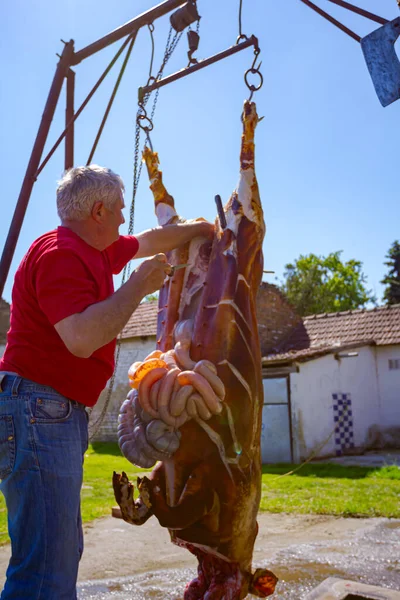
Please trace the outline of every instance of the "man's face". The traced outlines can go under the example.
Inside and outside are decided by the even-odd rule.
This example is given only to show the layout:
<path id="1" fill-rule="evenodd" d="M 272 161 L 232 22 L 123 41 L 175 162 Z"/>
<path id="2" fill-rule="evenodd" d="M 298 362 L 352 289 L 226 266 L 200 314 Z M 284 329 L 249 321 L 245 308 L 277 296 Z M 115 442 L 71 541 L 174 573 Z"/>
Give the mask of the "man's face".
<path id="1" fill-rule="evenodd" d="M 125 207 L 123 195 L 121 190 L 120 196 L 114 205 L 112 209 L 106 209 L 106 215 L 104 221 L 104 231 L 105 243 L 107 243 L 107 247 L 112 244 L 119 239 L 119 227 L 126 222 L 122 212 Z"/>

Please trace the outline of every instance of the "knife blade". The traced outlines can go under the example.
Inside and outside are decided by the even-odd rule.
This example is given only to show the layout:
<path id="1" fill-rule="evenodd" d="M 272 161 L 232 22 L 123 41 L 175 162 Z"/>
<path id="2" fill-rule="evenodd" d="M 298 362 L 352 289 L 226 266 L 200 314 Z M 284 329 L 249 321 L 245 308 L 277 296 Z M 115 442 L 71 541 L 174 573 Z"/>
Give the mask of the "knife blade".
<path id="1" fill-rule="evenodd" d="M 189 263 L 184 263 L 186 264 L 172 265 L 171 268 L 171 272 L 167 275 L 170 277 L 172 277 L 174 275 L 175 271 L 190 266 Z"/>

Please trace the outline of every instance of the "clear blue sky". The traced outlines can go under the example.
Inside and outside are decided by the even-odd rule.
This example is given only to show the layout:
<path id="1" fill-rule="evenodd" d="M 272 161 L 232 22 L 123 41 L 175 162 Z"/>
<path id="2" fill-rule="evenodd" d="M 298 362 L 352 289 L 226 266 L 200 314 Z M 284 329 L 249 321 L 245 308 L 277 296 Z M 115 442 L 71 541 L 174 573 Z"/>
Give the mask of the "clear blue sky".
<path id="1" fill-rule="evenodd" d="M 265 267 L 281 279 L 285 264 L 305 253 L 325 254 L 343 249 L 343 258 L 362 260 L 369 287 L 381 298 L 384 256 L 394 240 L 399 238 L 400 204 L 398 197 L 398 152 L 400 101 L 384 109 L 378 102 L 359 45 L 297 0 L 243 0 L 243 30 L 260 38 L 265 84 L 256 97 L 259 114 L 265 117 L 257 131 L 257 171 L 267 226 L 264 248 Z M 1 218 L 1 241 L 3 246 L 55 68 L 62 45 L 60 39 L 74 39 L 78 50 L 156 4 L 151 0 L 29 0 L 0 3 L 0 47 L 1 65 L 0 110 L 2 185 Z M 213 221 L 215 214 L 214 195 L 219 193 L 225 202 L 237 183 L 241 124 L 239 119 L 246 92 L 242 75 L 252 62 L 252 53 L 249 49 L 161 90 L 152 140 L 159 154 L 167 188 L 174 195 L 179 213 L 188 218 L 202 216 Z M 127 186 L 126 203 L 130 205 L 133 170 L 134 128 L 138 87 L 146 82 L 150 55 L 150 43 L 147 29 L 141 31 L 94 162 L 111 167 L 122 176 Z M 36 237 L 59 224 L 55 206 L 55 187 L 63 169 L 63 149 L 59 149 L 39 178 L 30 202 L 3 297 L 10 301 L 13 275 L 27 248 Z M 201 42 L 197 57 L 204 58 L 234 44 L 238 31 L 237 0 L 198 0 L 201 23 Z M 118 71 L 118 63 L 77 122 L 75 165 L 85 163 Z M 119 42 L 77 66 L 76 106 L 79 105 L 119 47 Z M 147 175 L 144 171 L 136 203 L 135 231 L 156 225 Z M 378 26 L 322 0 L 315 0 L 362 36 Z M 389 19 L 398 17 L 397 0 L 360 0 L 358 4 Z M 156 21 L 156 67 L 160 62 L 169 25 L 167 17 Z M 166 72 L 176 71 L 186 64 L 186 40 L 184 36 Z M 54 119 L 48 149 L 63 129 L 65 104 L 61 102 Z M 275 276 L 266 276 L 266 280 L 275 282 Z"/>

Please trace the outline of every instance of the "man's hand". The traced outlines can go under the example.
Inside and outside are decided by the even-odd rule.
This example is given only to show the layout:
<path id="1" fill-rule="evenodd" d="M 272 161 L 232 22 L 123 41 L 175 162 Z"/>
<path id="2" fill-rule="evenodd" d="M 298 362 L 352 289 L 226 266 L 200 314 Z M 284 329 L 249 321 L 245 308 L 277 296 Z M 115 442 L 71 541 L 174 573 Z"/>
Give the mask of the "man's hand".
<path id="1" fill-rule="evenodd" d="M 172 267 L 167 261 L 165 254 L 158 254 L 144 261 L 132 274 L 128 281 L 110 297 L 103 301 L 91 305 L 81 313 L 74 314 L 55 324 L 55 328 L 69 351 L 79 358 L 88 358 L 99 348 L 113 340 L 125 325 L 133 312 L 145 296 L 161 288 L 167 274 L 171 271 Z"/>
<path id="2" fill-rule="evenodd" d="M 145 292 L 144 295 L 147 295 L 153 293 L 161 288 L 165 280 L 165 276 L 171 272 L 172 267 L 167 261 L 165 254 L 160 253 L 151 258 L 143 261 L 136 270 L 132 273 L 132 277 L 140 284 L 141 289 Z"/>

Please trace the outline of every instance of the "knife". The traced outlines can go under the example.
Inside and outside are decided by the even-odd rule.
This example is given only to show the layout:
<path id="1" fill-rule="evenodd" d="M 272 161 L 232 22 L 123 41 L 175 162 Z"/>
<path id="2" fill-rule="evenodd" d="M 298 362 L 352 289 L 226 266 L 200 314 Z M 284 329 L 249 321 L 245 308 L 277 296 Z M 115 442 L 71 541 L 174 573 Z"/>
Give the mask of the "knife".
<path id="1" fill-rule="evenodd" d="M 175 271 L 190 266 L 189 263 L 184 263 L 186 264 L 172 265 L 171 268 L 171 272 L 167 275 L 170 277 L 172 277 L 174 275 Z"/>

